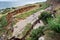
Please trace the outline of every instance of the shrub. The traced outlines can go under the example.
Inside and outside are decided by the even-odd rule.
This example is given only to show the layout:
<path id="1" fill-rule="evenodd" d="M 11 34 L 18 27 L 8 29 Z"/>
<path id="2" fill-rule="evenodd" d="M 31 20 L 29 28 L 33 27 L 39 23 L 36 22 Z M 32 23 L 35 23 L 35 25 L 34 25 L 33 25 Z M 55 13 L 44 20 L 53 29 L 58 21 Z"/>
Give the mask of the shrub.
<path id="1" fill-rule="evenodd" d="M 49 19 L 49 23 L 48 24 L 50 29 L 58 33 L 60 33 L 60 18 L 58 17 L 59 18 L 55 18 L 55 19 L 50 21 Z"/>
<path id="2" fill-rule="evenodd" d="M 49 12 L 43 11 L 45 12 L 42 12 L 40 16 L 38 18 L 44 22 L 44 24 L 47 24 L 49 22 L 47 20 L 53 17 L 51 15 Z"/>
<path id="3" fill-rule="evenodd" d="M 36 29 L 32 30 L 31 35 L 30 33 L 31 40 L 38 40 L 38 38 L 42 35 L 44 35 L 43 31 L 44 27 L 45 26 L 41 27 L 40 27 Z"/>
<path id="4" fill-rule="evenodd" d="M 0 28 L 1 28 L 7 25 L 7 23 L 6 16 L 2 16 L 0 19 Z"/>

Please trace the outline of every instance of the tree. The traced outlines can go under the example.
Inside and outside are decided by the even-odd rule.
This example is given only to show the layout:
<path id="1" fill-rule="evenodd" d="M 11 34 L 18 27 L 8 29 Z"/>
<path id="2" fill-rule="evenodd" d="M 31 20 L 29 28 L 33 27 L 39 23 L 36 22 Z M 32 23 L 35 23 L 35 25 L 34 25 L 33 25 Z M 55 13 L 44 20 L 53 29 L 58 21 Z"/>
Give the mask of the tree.
<path id="1" fill-rule="evenodd" d="M 0 18 L 0 26 L 1 24 L 0 28 L 2 28 L 7 25 L 7 23 L 6 16 L 4 16 Z"/>

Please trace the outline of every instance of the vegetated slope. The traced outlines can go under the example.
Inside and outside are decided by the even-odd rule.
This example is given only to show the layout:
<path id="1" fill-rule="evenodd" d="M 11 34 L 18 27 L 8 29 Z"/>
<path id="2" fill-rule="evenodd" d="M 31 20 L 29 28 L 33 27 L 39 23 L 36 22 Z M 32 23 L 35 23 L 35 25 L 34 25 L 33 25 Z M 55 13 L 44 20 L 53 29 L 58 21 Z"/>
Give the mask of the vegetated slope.
<path id="1" fill-rule="evenodd" d="M 7 32 L 10 32 L 8 31 L 11 26 L 11 23 L 12 23 L 13 17 L 16 14 L 20 13 L 20 12 L 22 13 L 23 11 L 29 11 L 31 9 L 35 8 L 35 5 L 33 5 L 32 6 L 31 5 L 23 8 L 21 8 L 16 10 L 14 9 L 14 11 L 6 13 L 5 18 L 7 18 L 6 20 L 9 20 L 7 21 L 7 25 L 3 26 L 4 28 L 7 28 L 5 29 L 6 31 L 5 32 L 7 31 Z M 32 13 L 28 15 L 28 16 L 42 9 L 44 9 L 47 8 L 48 6 L 46 6 L 46 4 L 42 5 L 41 9 L 40 7 L 39 8 L 37 7 L 38 8 L 38 10 L 35 9 L 35 11 L 32 11 Z M 41 6 L 41 5 L 37 5 L 37 6 Z M 24 10 L 21 12 L 21 10 Z M 27 16 L 24 16 L 27 17 Z M 2 20 L 5 21 L 5 20 Z M 1 25 L 1 22 L 0 25 Z M 30 7 L 32 7 L 30 8 Z M 30 12 L 31 12 L 31 11 Z M 29 12 L 28 12 L 29 13 Z M 2 14 L 3 15 L 3 14 Z M 25 15 L 25 14 L 24 14 Z M 8 15 L 8 16 L 7 16 Z M 7 16 L 7 17 L 6 16 Z M 7 27 L 6 26 L 7 26 Z M 9 27 L 9 28 L 8 28 Z M 10 30 L 11 31 L 11 30 Z M 9 35 L 10 35 L 10 34 Z"/>
<path id="2" fill-rule="evenodd" d="M 54 10 L 56 10 L 56 13 L 55 14 L 56 18 L 51 18 L 53 19 L 47 18 L 48 19 L 46 20 L 45 19 L 46 19 L 46 17 L 44 18 L 44 15 L 43 18 L 42 22 L 44 20 L 46 21 L 44 22 L 48 21 L 46 22 L 48 22 L 47 25 L 44 26 L 46 28 L 43 29 L 42 30 L 43 27 L 42 25 L 42 28 L 40 27 L 32 31 L 32 33 L 30 37 L 30 38 L 27 39 L 34 40 L 38 40 L 40 34 L 40 37 L 42 33 L 43 34 L 44 32 L 44 35 L 41 36 L 44 36 L 45 40 L 60 40 L 59 37 L 60 39 L 60 30 L 59 32 L 60 28 L 60 6 L 58 7 L 56 6 Z M 47 16 L 48 15 L 44 14 L 45 15 Z M 42 29 L 41 32 L 40 29 Z M 51 12 L 51 14 L 52 14 L 52 13 Z M 49 18 L 49 15 L 48 16 Z M 38 35 L 38 33 L 39 33 L 39 34 Z M 31 37 L 32 37 L 32 38 L 31 39 Z"/>

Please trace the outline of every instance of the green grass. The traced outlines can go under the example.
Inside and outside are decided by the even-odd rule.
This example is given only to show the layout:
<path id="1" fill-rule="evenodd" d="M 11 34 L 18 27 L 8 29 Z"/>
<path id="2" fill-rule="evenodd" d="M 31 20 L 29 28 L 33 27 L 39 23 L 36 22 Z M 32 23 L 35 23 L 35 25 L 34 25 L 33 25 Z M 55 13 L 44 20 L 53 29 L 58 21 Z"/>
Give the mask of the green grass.
<path id="1" fill-rule="evenodd" d="M 32 10 L 34 11 L 29 11 L 27 12 L 16 16 L 16 18 L 24 19 L 29 16 L 36 12 L 36 10 Z"/>
<path id="2" fill-rule="evenodd" d="M 46 4 L 42 5 L 42 7 L 35 9 L 37 10 L 32 10 L 24 13 L 16 16 L 16 18 L 23 19 L 24 19 L 29 16 L 37 12 L 38 11 L 39 11 L 48 7 L 48 6 L 49 5 Z M 4 32 L 6 30 L 4 29 L 2 28 L 5 27 L 7 24 L 6 16 L 4 16 L 8 14 L 4 14 L 7 12 L 3 12 L 5 13 L 2 13 L 2 17 L 0 19 L 0 32 Z M 26 32 L 30 29 L 31 25 L 32 24 L 27 24 L 27 25 L 23 32 L 23 35 L 27 33 Z M 6 11 L 8 12 L 7 8 Z"/>
<path id="3" fill-rule="evenodd" d="M 7 25 L 6 15 L 5 15 L 1 17 L 0 20 L 0 28 L 1 28 Z"/>
<path id="4" fill-rule="evenodd" d="M 30 38 L 28 38 L 27 40 L 31 39 L 30 40 L 38 40 L 39 37 L 41 36 L 47 35 L 48 37 L 50 36 L 52 38 L 53 36 L 55 37 L 58 36 L 59 38 L 60 36 L 58 36 L 60 34 L 60 16 L 57 16 L 56 18 L 53 18 L 53 19 L 47 19 L 48 23 L 47 25 L 44 25 L 44 27 L 40 27 L 40 28 L 34 30 L 34 29 L 32 31 L 30 35 L 31 35 Z M 44 35 L 41 35 L 41 34 L 44 34 Z M 44 32 L 46 32 L 45 34 Z M 50 39 L 49 37 L 48 39 Z M 54 37 L 53 39 L 55 39 Z M 59 34 L 57 35 L 57 34 Z M 59 12 L 60 13 L 60 12 Z M 49 15 L 48 16 L 49 16 Z M 49 18 L 49 17 L 48 17 Z M 48 32 L 47 32 L 48 31 Z"/>
<path id="5" fill-rule="evenodd" d="M 45 3 L 46 4 L 40 4 L 43 6 L 41 7 L 31 11 L 26 12 L 22 14 L 16 15 L 15 17 L 20 19 L 24 19 L 29 16 L 37 12 L 38 11 L 43 10 L 49 6 L 49 5 Z"/>
<path id="6" fill-rule="evenodd" d="M 31 40 L 38 40 L 39 37 L 42 37 L 40 36 L 44 34 L 43 31 L 43 30 L 45 26 L 43 26 L 36 29 L 33 29 L 30 34 L 31 38 Z"/>

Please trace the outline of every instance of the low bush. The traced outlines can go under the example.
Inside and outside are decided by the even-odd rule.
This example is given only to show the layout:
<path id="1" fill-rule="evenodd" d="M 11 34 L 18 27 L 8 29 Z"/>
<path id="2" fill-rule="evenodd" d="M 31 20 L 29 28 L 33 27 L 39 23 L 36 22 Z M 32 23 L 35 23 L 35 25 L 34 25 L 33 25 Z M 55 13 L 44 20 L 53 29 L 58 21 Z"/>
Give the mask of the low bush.
<path id="1" fill-rule="evenodd" d="M 5 17 L 5 15 L 1 17 L 0 20 L 0 28 L 1 28 L 7 25 L 6 15 Z"/>
<path id="2" fill-rule="evenodd" d="M 36 28 L 38 29 L 33 29 L 30 35 L 31 39 L 32 40 L 38 40 L 38 38 L 42 35 L 44 35 L 43 31 L 44 27 L 43 25 L 42 27 Z"/>
<path id="3" fill-rule="evenodd" d="M 44 22 L 44 24 L 47 24 L 48 23 L 48 19 L 51 19 L 52 17 L 50 13 L 46 11 L 45 11 L 43 12 L 42 12 L 40 16 L 38 18 Z"/>
<path id="4" fill-rule="evenodd" d="M 49 26 L 48 27 L 52 30 L 58 33 L 60 33 L 60 17 L 56 18 L 55 19 L 50 21 L 50 19 L 48 24 Z"/>

